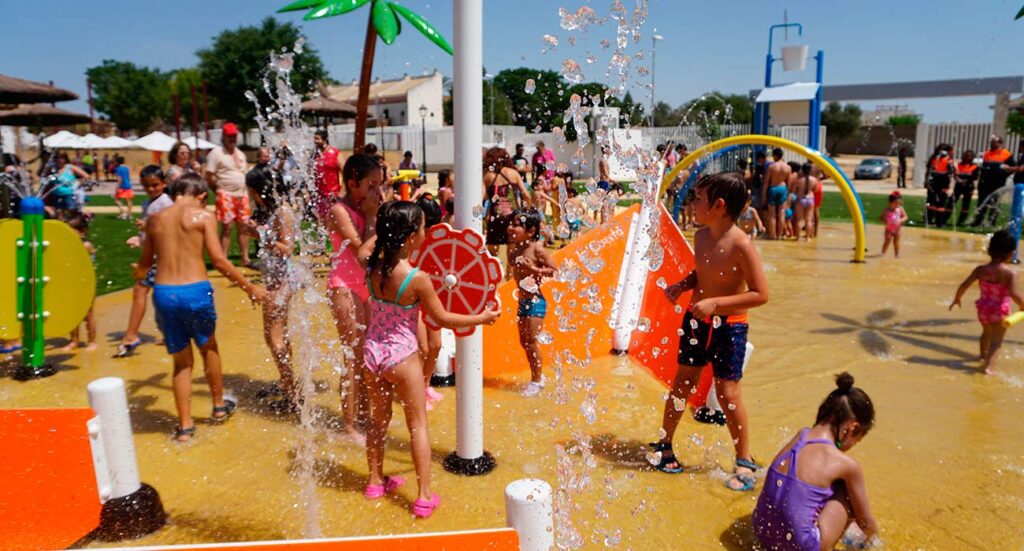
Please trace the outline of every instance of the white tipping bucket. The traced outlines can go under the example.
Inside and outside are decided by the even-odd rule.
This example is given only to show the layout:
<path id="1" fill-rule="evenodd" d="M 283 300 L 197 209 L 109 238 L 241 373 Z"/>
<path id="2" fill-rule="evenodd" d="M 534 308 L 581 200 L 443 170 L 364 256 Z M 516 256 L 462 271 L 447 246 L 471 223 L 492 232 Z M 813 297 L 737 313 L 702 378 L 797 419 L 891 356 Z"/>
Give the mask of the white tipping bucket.
<path id="1" fill-rule="evenodd" d="M 552 506 L 552 488 L 547 482 L 537 479 L 519 479 L 507 485 L 505 491 L 505 499 L 507 526 L 515 529 L 519 537 L 521 551 L 549 551 L 554 545 L 553 511 Z"/>
<path id="2" fill-rule="evenodd" d="M 781 48 L 783 65 L 784 71 L 801 71 L 805 69 L 809 50 L 809 45 L 797 45 L 795 46 L 786 46 Z"/>

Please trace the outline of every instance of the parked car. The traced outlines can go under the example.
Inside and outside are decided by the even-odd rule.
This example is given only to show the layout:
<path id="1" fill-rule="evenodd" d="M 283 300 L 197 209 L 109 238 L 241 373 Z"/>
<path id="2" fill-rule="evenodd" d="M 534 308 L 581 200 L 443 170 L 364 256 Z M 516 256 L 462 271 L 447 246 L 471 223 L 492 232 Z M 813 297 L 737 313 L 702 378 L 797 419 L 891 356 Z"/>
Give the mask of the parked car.
<path id="1" fill-rule="evenodd" d="M 854 175 L 855 179 L 886 179 L 891 176 L 893 169 L 892 164 L 888 159 L 882 158 L 866 158 L 857 167 Z"/>

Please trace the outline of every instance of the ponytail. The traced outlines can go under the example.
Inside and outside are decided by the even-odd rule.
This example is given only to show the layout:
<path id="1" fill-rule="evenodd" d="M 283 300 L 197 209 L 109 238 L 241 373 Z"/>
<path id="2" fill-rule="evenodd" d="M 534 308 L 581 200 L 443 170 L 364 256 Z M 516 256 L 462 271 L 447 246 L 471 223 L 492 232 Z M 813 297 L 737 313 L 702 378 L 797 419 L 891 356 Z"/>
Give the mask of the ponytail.
<path id="1" fill-rule="evenodd" d="M 864 434 L 873 426 L 875 413 L 871 399 L 863 390 L 854 386 L 854 377 L 847 372 L 843 372 L 836 376 L 836 389 L 832 391 L 819 407 L 815 424 L 830 424 L 837 428 L 841 424 L 851 420 L 857 421 L 861 426 L 861 430 Z"/>

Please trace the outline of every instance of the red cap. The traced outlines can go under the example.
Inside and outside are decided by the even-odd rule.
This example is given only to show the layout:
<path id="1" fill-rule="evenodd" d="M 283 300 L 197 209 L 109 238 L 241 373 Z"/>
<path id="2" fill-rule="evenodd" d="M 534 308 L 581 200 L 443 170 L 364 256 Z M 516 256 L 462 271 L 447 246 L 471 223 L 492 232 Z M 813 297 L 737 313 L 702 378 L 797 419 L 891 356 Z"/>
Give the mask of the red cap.
<path id="1" fill-rule="evenodd" d="M 222 125 L 222 134 L 226 136 L 237 136 L 239 132 L 238 128 L 235 124 L 230 122 L 227 122 Z"/>

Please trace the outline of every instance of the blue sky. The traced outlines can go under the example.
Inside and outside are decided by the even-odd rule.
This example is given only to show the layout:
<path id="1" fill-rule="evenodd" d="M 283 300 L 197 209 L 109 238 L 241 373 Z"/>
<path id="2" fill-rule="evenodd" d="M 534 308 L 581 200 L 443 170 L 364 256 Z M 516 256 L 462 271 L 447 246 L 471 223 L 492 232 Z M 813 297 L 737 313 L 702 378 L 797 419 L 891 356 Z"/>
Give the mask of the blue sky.
<path id="1" fill-rule="evenodd" d="M 631 55 L 644 48 L 646 57 L 633 63 L 632 80 L 649 81 L 635 71 L 639 65 L 649 66 L 651 35 L 655 32 L 665 37 L 657 45 L 655 97 L 674 106 L 710 90 L 742 94 L 762 84 L 768 25 L 782 21 L 784 8 L 790 20 L 804 24 L 803 42 L 825 51 L 825 83 L 841 84 L 1021 75 L 1020 53 L 1024 50 L 1024 22 L 1012 20 L 1022 0 L 892 0 L 767 2 L 747 0 L 652 0 L 640 43 L 629 45 Z M 84 70 L 106 59 L 120 59 L 167 70 L 196 64 L 195 51 L 211 43 L 211 38 L 223 29 L 256 23 L 288 0 L 135 0 L 60 0 L 45 2 L 4 0 L 0 51 L 4 52 L 0 72 L 39 81 L 50 81 L 81 94 L 83 100 L 64 104 L 67 108 L 86 111 Z M 602 38 L 615 42 L 615 21 L 589 27 L 585 33 L 563 31 L 559 25 L 558 7 L 591 6 L 600 18 L 607 15 L 611 1 L 484 0 L 484 63 L 489 72 L 522 66 L 559 69 L 567 57 L 578 61 L 588 81 L 603 81 L 612 51 L 600 48 Z M 303 23 L 300 12 L 277 16 L 300 25 L 321 56 L 331 77 L 348 82 L 358 75 L 366 13 L 365 8 L 356 13 L 319 21 Z M 378 47 L 374 75 L 389 78 L 435 70 L 451 75 L 451 59 L 408 26 L 394 45 Z M 954 98 L 908 102 L 931 122 L 982 122 L 991 120 L 991 98 Z M 453 26 L 450 0 L 403 0 L 403 4 L 424 16 L 451 40 Z M 810 69 L 804 75 L 777 73 L 776 82 L 814 78 Z M 560 46 L 543 54 L 545 33 L 558 37 Z M 647 97 L 648 91 L 634 85 L 634 95 Z M 575 46 L 568 45 L 569 34 L 575 34 Z M 585 62 L 588 55 L 598 56 L 593 64 Z M 636 0 L 623 0 L 631 10 Z"/>

